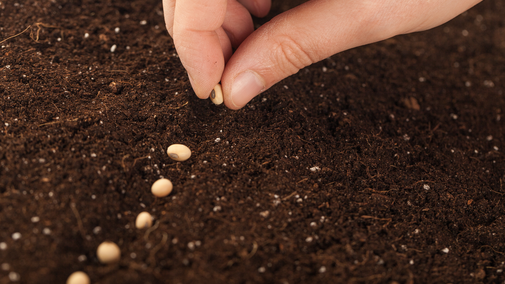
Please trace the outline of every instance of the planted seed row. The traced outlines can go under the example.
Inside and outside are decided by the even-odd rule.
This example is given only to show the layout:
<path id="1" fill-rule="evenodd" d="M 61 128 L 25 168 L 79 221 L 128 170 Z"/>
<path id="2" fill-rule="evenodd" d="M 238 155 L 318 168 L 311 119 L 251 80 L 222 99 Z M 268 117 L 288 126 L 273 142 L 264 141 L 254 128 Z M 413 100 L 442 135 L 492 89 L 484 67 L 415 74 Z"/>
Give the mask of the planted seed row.
<path id="1" fill-rule="evenodd" d="M 107 241 L 102 243 L 98 246 L 96 254 L 100 262 L 104 264 L 110 264 L 119 262 L 121 255 L 121 249 L 113 242 Z M 180 144 L 174 144 L 167 148 L 167 153 L 169 157 L 176 161 L 184 161 L 190 158 L 191 154 L 191 150 L 187 146 Z M 158 197 L 164 197 L 170 194 L 173 188 L 172 182 L 168 179 L 162 178 L 153 183 L 151 190 L 152 194 Z M 135 223 L 136 229 L 144 229 L 152 227 L 153 218 L 150 213 L 143 211 L 137 217 Z M 68 277 L 66 284 L 89 284 L 90 280 L 87 274 L 81 271 L 76 271 Z"/>

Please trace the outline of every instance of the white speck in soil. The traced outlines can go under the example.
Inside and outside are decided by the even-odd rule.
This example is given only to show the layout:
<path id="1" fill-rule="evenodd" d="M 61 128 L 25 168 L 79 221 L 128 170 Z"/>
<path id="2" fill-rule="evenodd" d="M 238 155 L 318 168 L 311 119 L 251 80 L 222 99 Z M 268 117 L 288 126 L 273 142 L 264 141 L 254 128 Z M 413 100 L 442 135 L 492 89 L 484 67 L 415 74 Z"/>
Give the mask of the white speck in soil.
<path id="1" fill-rule="evenodd" d="M 146 20 L 142 20 L 141 22 L 140 20 L 140 25 L 146 25 L 147 23 L 147 21 Z"/>
<path id="2" fill-rule="evenodd" d="M 258 270 L 259 273 L 264 273 L 266 270 L 266 268 L 264 267 L 259 267 Z"/>
<path id="3" fill-rule="evenodd" d="M 214 213 L 215 212 L 221 211 L 221 206 L 217 205 L 219 206 L 215 206 L 213 209 Z"/>
<path id="4" fill-rule="evenodd" d="M 483 83 L 484 86 L 490 88 L 494 87 L 495 86 L 494 82 L 489 80 L 485 80 Z"/>
<path id="5" fill-rule="evenodd" d="M 4 242 L 0 242 L 0 250 L 6 250 L 7 248 L 7 244 Z"/>
<path id="6" fill-rule="evenodd" d="M 20 234 L 22 233 L 16 232 L 12 234 L 12 238 L 13 240 L 17 240 L 21 238 L 22 235 Z"/>
<path id="7" fill-rule="evenodd" d="M 81 255 L 78 257 L 78 261 L 81 262 L 83 262 L 87 260 L 87 259 L 86 255 Z"/>
<path id="8" fill-rule="evenodd" d="M 448 252 L 449 254 L 449 249 L 448 248 L 444 248 L 443 250 L 442 248 L 442 252 L 447 254 Z"/>
<path id="9" fill-rule="evenodd" d="M 31 222 L 36 223 L 40 221 L 40 218 L 37 216 L 35 216 L 31 218 Z"/>
<path id="10" fill-rule="evenodd" d="M 430 189 L 430 186 L 428 184 L 424 184 L 423 187 L 423 189 L 428 190 Z"/>
<path id="11" fill-rule="evenodd" d="M 187 245 L 187 246 L 190 250 L 194 250 L 195 246 L 194 242 L 189 242 Z"/>
<path id="12" fill-rule="evenodd" d="M 50 229 L 46 227 L 46 228 L 43 229 L 43 234 L 48 235 L 50 235 L 51 234 L 51 230 Z"/>
<path id="13" fill-rule="evenodd" d="M 313 237 L 309 236 L 310 237 L 307 237 L 305 241 L 308 242 L 312 242 L 313 241 Z"/>
<path id="14" fill-rule="evenodd" d="M 326 271 L 326 267 L 325 266 L 321 266 L 318 271 L 320 272 L 318 273 L 325 273 Z"/>
<path id="15" fill-rule="evenodd" d="M 117 27 L 114 29 L 115 33 L 119 33 L 120 32 L 120 28 L 118 27 Z"/>

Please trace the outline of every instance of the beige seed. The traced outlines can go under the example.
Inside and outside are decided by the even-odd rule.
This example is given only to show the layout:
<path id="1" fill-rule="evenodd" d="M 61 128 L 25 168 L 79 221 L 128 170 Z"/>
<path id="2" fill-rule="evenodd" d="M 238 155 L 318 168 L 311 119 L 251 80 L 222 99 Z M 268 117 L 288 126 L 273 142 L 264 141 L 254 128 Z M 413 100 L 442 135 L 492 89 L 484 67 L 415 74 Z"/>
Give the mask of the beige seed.
<path id="1" fill-rule="evenodd" d="M 118 262 L 120 258 L 121 254 L 121 252 L 119 248 L 115 243 L 106 241 L 100 244 L 97 249 L 97 256 L 101 263 L 107 264 L 114 263 Z"/>
<path id="2" fill-rule="evenodd" d="M 211 92 L 210 97 L 211 101 L 215 104 L 218 105 L 222 104 L 224 100 L 223 97 L 222 89 L 221 84 L 217 84 Z"/>
<path id="3" fill-rule="evenodd" d="M 168 154 L 170 158 L 176 161 L 184 161 L 190 158 L 191 154 L 191 150 L 186 146 L 181 144 L 174 144 L 170 146 L 169 146 L 167 150 L 167 154 Z"/>
<path id="4" fill-rule="evenodd" d="M 90 282 L 90 280 L 87 274 L 81 271 L 77 271 L 73 273 L 68 277 L 66 284 L 89 284 Z"/>
<path id="5" fill-rule="evenodd" d="M 136 219 L 136 227 L 137 229 L 141 229 L 150 228 L 152 225 L 152 217 L 149 213 L 144 211 L 139 214 Z"/>
<path id="6" fill-rule="evenodd" d="M 158 197 L 164 197 L 170 194 L 173 188 L 172 182 L 170 180 L 166 179 L 160 179 L 153 183 L 151 190 L 152 194 Z"/>

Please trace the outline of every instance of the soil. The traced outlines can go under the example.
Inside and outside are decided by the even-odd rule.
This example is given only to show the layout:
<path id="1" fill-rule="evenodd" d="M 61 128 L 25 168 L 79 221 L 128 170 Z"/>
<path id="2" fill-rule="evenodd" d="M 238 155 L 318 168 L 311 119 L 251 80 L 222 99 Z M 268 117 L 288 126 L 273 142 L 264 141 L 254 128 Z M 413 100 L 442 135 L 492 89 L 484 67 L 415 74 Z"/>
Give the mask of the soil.
<path id="1" fill-rule="evenodd" d="M 0 283 L 63 283 L 73 271 L 84 270 L 95 283 L 502 283 L 505 279 L 505 180 L 505 122 L 505 0 L 486 1 L 441 27 L 346 51 L 304 69 L 259 96 L 243 109 L 236 112 L 195 97 L 164 26 L 161 1 L 28 0 L 0 2 L 0 40 L 23 33 L 0 44 Z M 96 247 L 105 240 L 116 242 L 123 256 L 117 265 L 101 265 L 96 256 Z M 187 144 L 194 152 L 187 162 L 174 162 L 168 158 L 165 148 L 174 143 Z M 175 191 L 166 198 L 155 198 L 150 191 L 151 184 L 161 177 L 171 178 Z M 156 219 L 151 230 L 137 230 L 133 224 L 138 213 L 148 210 Z M 295 3 L 278 1 L 267 19 L 255 19 L 257 26 Z"/>

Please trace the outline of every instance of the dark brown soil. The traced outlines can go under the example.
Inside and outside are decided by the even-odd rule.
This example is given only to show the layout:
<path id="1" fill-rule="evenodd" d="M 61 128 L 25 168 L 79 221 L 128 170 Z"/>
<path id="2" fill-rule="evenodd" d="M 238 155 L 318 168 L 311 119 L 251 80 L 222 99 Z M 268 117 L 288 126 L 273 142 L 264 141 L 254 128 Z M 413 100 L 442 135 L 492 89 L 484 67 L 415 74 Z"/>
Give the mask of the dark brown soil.
<path id="1" fill-rule="evenodd" d="M 9 283 L 19 277 L 21 283 L 63 283 L 74 270 L 86 271 L 94 283 L 502 283 L 505 279 L 504 159 L 505 143 L 505 0 L 486 1 L 442 27 L 347 51 L 309 67 L 272 88 L 238 112 L 195 98 L 163 23 L 161 0 L 101 1 L 92 0 L 4 1 L 0 3 L 0 41 L 29 28 L 26 32 L 0 44 L 0 283 Z M 123 254 L 119 265 L 103 266 L 96 258 L 96 247 L 105 240 L 117 242 Z M 184 143 L 194 151 L 190 161 L 171 162 L 164 150 L 172 143 Z M 155 198 L 150 192 L 150 185 L 161 176 L 172 179 L 175 191 L 167 198 Z M 133 228 L 136 215 L 145 209 L 155 215 L 156 225 L 149 233 Z M 270 16 L 288 7 L 279 2 Z"/>

